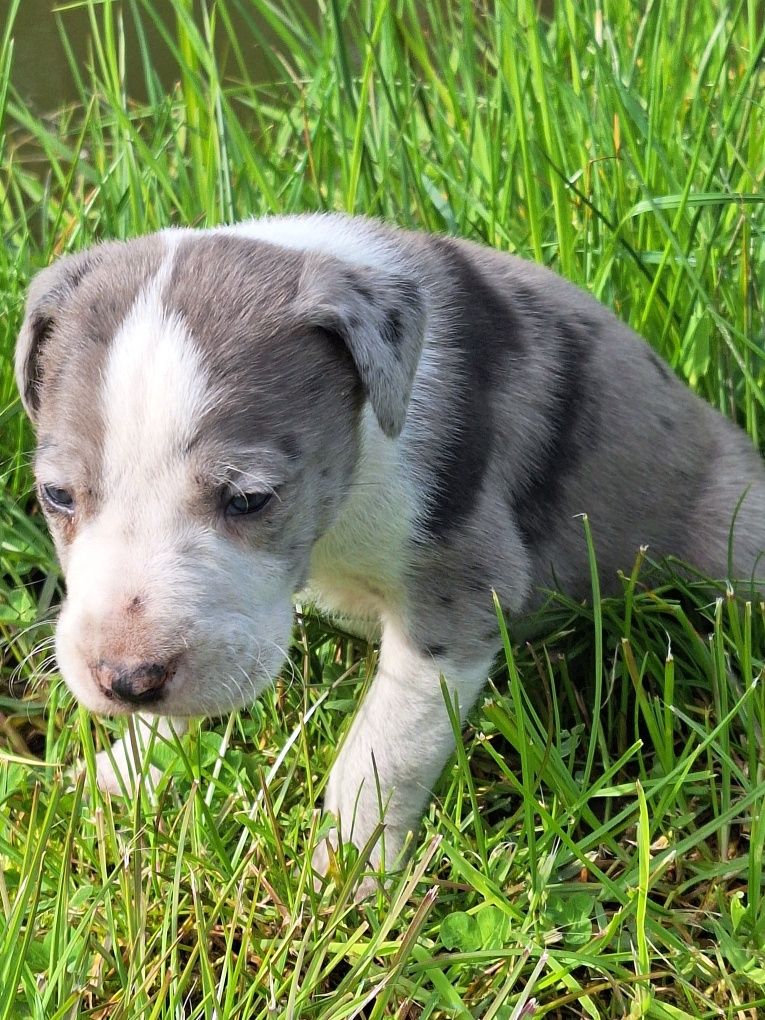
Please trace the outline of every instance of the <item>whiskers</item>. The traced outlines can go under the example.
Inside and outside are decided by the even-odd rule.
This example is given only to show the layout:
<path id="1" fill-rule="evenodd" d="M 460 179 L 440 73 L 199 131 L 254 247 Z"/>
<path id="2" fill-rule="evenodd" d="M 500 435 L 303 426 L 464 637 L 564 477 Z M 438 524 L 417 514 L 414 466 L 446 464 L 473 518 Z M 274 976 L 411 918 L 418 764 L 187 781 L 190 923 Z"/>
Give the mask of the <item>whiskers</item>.
<path id="1" fill-rule="evenodd" d="M 10 676 L 10 684 L 25 683 L 31 683 L 35 685 L 41 681 L 49 680 L 56 669 L 55 650 L 55 634 L 49 633 L 24 654 L 12 670 Z M 31 625 L 20 632 L 7 647 L 11 648 L 19 643 L 23 635 L 30 633 L 38 625 Z M 26 674 L 31 671 L 33 675 L 27 678 Z"/>

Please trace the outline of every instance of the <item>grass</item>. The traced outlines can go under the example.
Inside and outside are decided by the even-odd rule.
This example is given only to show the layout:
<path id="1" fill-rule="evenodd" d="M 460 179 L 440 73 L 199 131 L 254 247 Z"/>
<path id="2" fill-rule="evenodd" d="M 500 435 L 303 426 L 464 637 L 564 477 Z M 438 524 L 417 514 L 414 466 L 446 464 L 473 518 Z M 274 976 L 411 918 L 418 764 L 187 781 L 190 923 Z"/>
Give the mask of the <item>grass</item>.
<path id="1" fill-rule="evenodd" d="M 756 0 L 720 4 L 561 0 L 542 18 L 531 1 L 328 0 L 308 15 L 291 0 L 89 2 L 90 59 L 70 62 L 80 101 L 44 117 L 25 108 L 13 89 L 13 0 L 0 36 L 0 219 L 0 642 L 0 1018 L 381 1018 L 648 1017 L 663 1020 L 765 1016 L 765 758 L 764 607 L 654 572 L 639 550 L 620 597 L 578 605 L 556 596 L 544 614 L 543 637 L 511 645 L 439 784 L 409 866 L 377 900 L 359 908 L 351 892 L 364 860 L 342 854 L 323 893 L 314 891 L 307 862 L 323 828 L 317 808 L 332 755 L 374 665 L 375 653 L 305 612 L 298 615 L 290 669 L 252 712 L 195 728 L 178 749 L 154 748 L 169 770 L 159 788 L 127 801 L 103 798 L 93 786 L 93 755 L 110 734 L 71 702 L 51 662 L 51 621 L 61 590 L 51 548 L 30 493 L 30 436 L 13 389 L 10 355 L 29 275 L 57 255 L 108 236 L 127 237 L 172 223 L 210 224 L 263 212 L 337 208 L 384 216 L 405 225 L 469 236 L 547 263 L 617 309 L 689 383 L 762 443 L 765 438 L 765 191 L 764 29 Z M 177 71 L 168 88 L 153 68 L 157 45 L 170 49 Z M 255 80 L 248 63 L 257 43 L 267 68 Z M 69 766 L 81 758 L 90 766 L 75 782 Z"/>

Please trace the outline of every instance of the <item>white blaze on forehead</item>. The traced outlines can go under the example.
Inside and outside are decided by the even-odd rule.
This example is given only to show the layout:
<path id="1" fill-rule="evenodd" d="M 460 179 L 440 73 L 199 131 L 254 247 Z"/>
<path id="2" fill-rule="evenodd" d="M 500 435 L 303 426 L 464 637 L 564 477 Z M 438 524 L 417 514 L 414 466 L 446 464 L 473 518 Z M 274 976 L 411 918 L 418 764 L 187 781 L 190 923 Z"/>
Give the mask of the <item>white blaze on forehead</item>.
<path id="1" fill-rule="evenodd" d="M 139 295 L 112 342 L 105 369 L 102 403 L 105 425 L 104 452 L 104 471 L 106 479 L 113 482 L 137 472 L 143 475 L 164 469 L 193 437 L 209 399 L 208 381 L 201 355 L 181 317 L 167 308 L 162 301 L 164 287 L 170 276 L 175 240 L 166 238 L 168 253 L 159 270 Z"/>

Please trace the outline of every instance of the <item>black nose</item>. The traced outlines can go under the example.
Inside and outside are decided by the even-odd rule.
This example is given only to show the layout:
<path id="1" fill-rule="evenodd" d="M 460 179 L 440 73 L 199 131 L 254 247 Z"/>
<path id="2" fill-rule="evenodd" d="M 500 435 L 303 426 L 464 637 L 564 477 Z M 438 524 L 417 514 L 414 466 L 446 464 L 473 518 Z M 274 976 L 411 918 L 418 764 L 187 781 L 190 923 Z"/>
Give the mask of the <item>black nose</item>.
<path id="1" fill-rule="evenodd" d="M 166 685 L 175 672 L 177 664 L 176 659 L 169 662 L 148 662 L 133 666 L 101 660 L 92 670 L 100 690 L 108 697 L 114 697 L 132 704 L 143 704 L 158 701 L 162 696 Z"/>

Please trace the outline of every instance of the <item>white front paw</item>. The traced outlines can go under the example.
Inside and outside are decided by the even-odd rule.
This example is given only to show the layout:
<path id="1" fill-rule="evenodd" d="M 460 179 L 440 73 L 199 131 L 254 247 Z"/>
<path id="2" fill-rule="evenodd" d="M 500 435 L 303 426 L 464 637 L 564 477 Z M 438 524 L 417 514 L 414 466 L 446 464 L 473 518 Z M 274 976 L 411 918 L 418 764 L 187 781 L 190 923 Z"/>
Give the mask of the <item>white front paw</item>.
<path id="1" fill-rule="evenodd" d="M 141 773 L 144 772 L 144 784 L 152 789 L 156 788 L 163 774 L 161 770 L 154 766 L 149 766 L 147 770 L 142 770 L 140 762 L 136 762 L 131 751 L 127 750 L 123 741 L 117 741 L 109 751 L 101 751 L 96 756 L 96 775 L 98 788 L 113 795 L 132 797 L 136 794 Z"/>
<path id="2" fill-rule="evenodd" d="M 185 732 L 188 724 L 183 720 L 142 716 L 136 716 L 130 721 L 128 731 L 123 738 L 115 742 L 109 750 L 99 752 L 96 756 L 97 784 L 102 791 L 117 795 L 135 796 L 141 778 L 144 787 L 152 791 L 156 789 L 163 775 L 163 770 L 146 762 L 151 752 L 151 745 L 171 740 Z"/>
<path id="3" fill-rule="evenodd" d="M 116 754 L 116 746 L 111 753 L 103 750 L 96 755 L 96 778 L 99 789 L 110 794 L 119 795 L 127 785 L 124 780 L 121 786 L 116 759 L 112 760 Z"/>
<path id="4" fill-rule="evenodd" d="M 367 853 L 370 866 L 377 871 L 383 865 L 387 871 L 400 866 L 402 852 L 408 840 L 410 830 L 416 829 L 419 821 L 418 803 L 413 812 L 405 811 L 393 788 L 381 789 L 376 774 L 360 779 L 357 771 L 342 769 L 347 760 L 337 763 L 330 776 L 325 796 L 324 810 L 337 820 L 337 829 L 333 828 L 333 846 L 337 845 L 339 835 L 340 842 L 349 843 Z"/>
<path id="5" fill-rule="evenodd" d="M 145 762 L 152 753 L 151 747 L 169 741 L 185 732 L 188 724 L 185 719 L 172 719 L 138 715 L 132 719 L 124 736 L 113 744 L 109 751 L 101 751 L 96 756 L 96 778 L 100 789 L 107 793 L 135 798 L 141 778 L 144 787 L 151 793 L 155 790 L 163 774 L 162 769 Z"/>
<path id="6" fill-rule="evenodd" d="M 329 873 L 338 850 L 338 833 L 336 828 L 332 828 L 315 848 L 312 857 L 312 866 L 314 873 L 314 890 L 320 892 Z M 380 885 L 377 875 L 365 873 L 354 889 L 353 898 L 357 903 L 361 903 L 376 894 Z"/>

